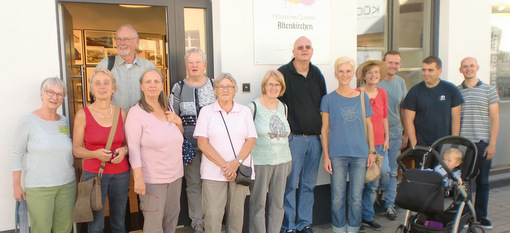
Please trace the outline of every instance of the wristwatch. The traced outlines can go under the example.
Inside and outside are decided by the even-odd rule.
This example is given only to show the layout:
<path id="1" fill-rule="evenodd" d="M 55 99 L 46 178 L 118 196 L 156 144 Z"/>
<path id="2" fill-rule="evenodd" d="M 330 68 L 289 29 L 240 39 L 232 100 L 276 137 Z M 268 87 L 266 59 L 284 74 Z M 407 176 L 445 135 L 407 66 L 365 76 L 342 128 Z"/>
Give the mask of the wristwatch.
<path id="1" fill-rule="evenodd" d="M 237 158 L 238 162 L 242 164 L 243 160 L 239 158 Z"/>
<path id="2" fill-rule="evenodd" d="M 374 151 L 369 151 L 369 154 L 378 154 Z"/>

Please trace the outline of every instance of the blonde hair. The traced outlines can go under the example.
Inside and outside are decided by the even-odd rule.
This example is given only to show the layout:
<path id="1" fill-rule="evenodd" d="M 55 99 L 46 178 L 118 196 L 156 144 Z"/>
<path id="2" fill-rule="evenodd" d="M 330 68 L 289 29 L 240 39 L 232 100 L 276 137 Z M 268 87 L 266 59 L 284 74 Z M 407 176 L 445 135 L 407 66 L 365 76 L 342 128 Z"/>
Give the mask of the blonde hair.
<path id="1" fill-rule="evenodd" d="M 92 90 L 94 88 L 94 84 L 93 80 L 95 76 L 99 73 L 103 73 L 107 75 L 110 79 L 112 86 L 113 90 L 116 91 L 117 87 L 116 79 L 115 78 L 112 72 L 106 68 L 102 67 L 96 67 L 96 68 L 91 74 L 89 78 L 89 93 L 93 95 Z"/>
<path id="2" fill-rule="evenodd" d="M 354 73 L 355 66 L 355 62 L 352 58 L 344 56 L 343 57 L 339 57 L 335 62 L 334 64 L 334 68 L 335 74 L 338 72 L 340 65 L 345 64 L 350 64 L 352 68 Z"/>
<path id="3" fill-rule="evenodd" d="M 261 84 L 261 88 L 262 94 L 266 94 L 266 85 L 269 79 L 269 78 L 273 77 L 281 86 L 281 90 L 279 94 L 279 96 L 282 96 L 284 93 L 286 89 L 286 87 L 284 77 L 282 73 L 280 71 L 276 70 L 270 70 L 268 71 L 267 71 L 263 79 Z"/>
<path id="4" fill-rule="evenodd" d="M 443 158 L 449 157 L 456 160 L 458 163 L 459 161 L 459 165 L 462 164 L 463 155 L 461 151 L 455 148 L 450 148 L 452 149 L 448 149 L 444 154 Z"/>

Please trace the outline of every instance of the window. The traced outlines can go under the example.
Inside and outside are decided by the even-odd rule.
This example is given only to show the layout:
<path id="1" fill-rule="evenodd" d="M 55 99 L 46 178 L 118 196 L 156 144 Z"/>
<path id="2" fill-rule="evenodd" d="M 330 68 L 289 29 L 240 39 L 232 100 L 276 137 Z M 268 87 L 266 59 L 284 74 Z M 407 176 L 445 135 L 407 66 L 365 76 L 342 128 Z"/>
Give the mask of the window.
<path id="1" fill-rule="evenodd" d="M 398 50 L 402 55 L 401 69 L 399 75 L 405 79 L 408 89 L 414 85 L 422 81 L 421 74 L 421 70 L 422 60 L 427 56 L 436 54 L 435 48 L 437 47 L 437 34 L 438 26 L 435 24 L 437 12 L 435 6 L 437 1 L 415 0 L 366 0 L 358 2 L 357 14 L 358 18 L 358 64 L 370 59 L 382 60 L 384 52 L 390 50 Z"/>
<path id="2" fill-rule="evenodd" d="M 510 1 L 493 0 L 492 9 L 492 14 L 491 53 L 490 85 L 496 85 L 499 95 L 502 100 L 510 100 Z"/>

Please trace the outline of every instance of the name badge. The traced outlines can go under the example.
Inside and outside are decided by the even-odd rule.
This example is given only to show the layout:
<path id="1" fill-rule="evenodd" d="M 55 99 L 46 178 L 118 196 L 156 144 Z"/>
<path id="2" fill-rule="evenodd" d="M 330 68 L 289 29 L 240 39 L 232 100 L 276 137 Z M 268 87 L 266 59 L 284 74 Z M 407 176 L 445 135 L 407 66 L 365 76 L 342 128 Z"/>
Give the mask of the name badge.
<path id="1" fill-rule="evenodd" d="M 67 135 L 70 135 L 69 128 L 70 127 L 64 126 L 59 126 L 59 132 Z"/>

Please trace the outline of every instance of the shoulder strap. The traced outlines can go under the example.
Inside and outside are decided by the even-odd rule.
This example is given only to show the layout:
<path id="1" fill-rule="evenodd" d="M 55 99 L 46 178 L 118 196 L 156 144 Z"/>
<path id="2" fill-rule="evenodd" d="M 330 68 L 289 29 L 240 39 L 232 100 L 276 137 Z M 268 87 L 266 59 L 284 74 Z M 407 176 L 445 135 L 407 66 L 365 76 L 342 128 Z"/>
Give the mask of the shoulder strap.
<path id="1" fill-rule="evenodd" d="M 115 107 L 111 129 L 109 133 L 109 135 L 105 148 L 106 150 L 110 150 L 111 146 L 113 142 L 113 138 L 114 138 L 118 122 L 118 120 L 120 112 L 120 108 L 116 106 Z M 106 162 L 102 161 L 98 172 L 98 176 L 102 176 L 102 174 L 106 164 Z M 81 180 L 83 180 L 83 172 L 82 172 L 80 181 Z M 83 169 L 84 160 L 83 158 L 82 161 L 82 167 Z"/>
<path id="2" fill-rule="evenodd" d="M 287 105 L 284 103 L 282 101 L 278 100 L 280 104 L 281 103 L 282 104 L 284 108 L 284 112 L 287 119 L 288 119 L 288 114 Z"/>
<path id="3" fill-rule="evenodd" d="M 231 137 L 229 133 L 229 131 L 223 116 L 221 110 L 219 112 L 224 123 L 229 139 L 232 149 L 233 153 L 235 157 L 236 159 L 237 157 L 237 156 L 232 142 Z"/>
<path id="4" fill-rule="evenodd" d="M 251 101 L 254 106 L 253 121 L 255 121 L 257 111 L 257 107 L 255 102 L 253 101 Z"/>
<path id="5" fill-rule="evenodd" d="M 364 125 L 365 136 L 368 143 L 369 139 L 368 141 L 368 135 L 366 123 L 366 112 L 365 108 L 364 93 L 365 95 L 364 91 L 361 90 L 360 93 L 361 103 L 362 113 L 362 117 L 363 127 Z"/>
<path id="6" fill-rule="evenodd" d="M 184 84 L 184 82 L 185 81 L 182 80 L 178 81 L 178 83 L 180 87 L 179 99 L 179 101 L 181 97 Z"/>
<path id="7" fill-rule="evenodd" d="M 108 65 L 107 69 L 110 71 L 112 70 L 115 63 L 115 56 L 109 56 L 108 59 Z"/>
<path id="8" fill-rule="evenodd" d="M 116 106 L 115 105 L 115 109 L 113 117 L 111 129 L 109 135 L 105 148 L 106 150 L 110 150 L 112 145 L 115 134 L 117 127 L 120 110 L 120 108 Z M 101 164 L 98 174 L 101 176 L 105 166 L 106 162 L 103 161 Z"/>

